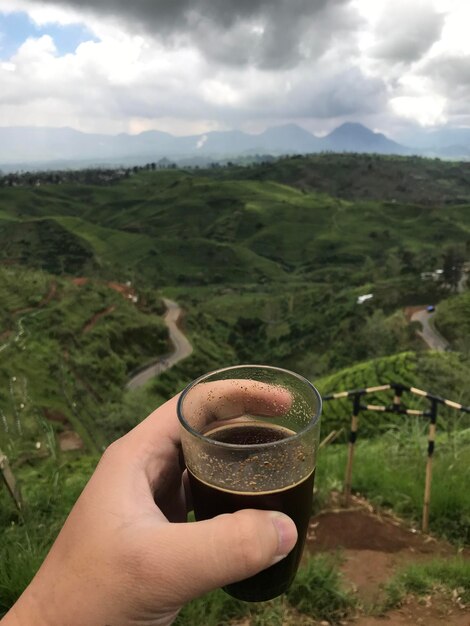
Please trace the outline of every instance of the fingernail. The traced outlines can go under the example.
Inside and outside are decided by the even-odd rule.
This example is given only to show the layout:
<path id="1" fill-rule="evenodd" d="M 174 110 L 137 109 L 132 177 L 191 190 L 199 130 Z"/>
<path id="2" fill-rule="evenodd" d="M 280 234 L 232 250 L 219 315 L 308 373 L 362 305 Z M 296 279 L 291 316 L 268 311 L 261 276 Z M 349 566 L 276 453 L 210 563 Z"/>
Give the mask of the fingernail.
<path id="1" fill-rule="evenodd" d="M 275 563 L 286 557 L 296 544 L 297 538 L 297 530 L 295 524 L 291 518 L 284 514 L 279 512 L 272 512 L 272 522 L 276 529 L 278 536 L 278 546 L 273 563 Z"/>

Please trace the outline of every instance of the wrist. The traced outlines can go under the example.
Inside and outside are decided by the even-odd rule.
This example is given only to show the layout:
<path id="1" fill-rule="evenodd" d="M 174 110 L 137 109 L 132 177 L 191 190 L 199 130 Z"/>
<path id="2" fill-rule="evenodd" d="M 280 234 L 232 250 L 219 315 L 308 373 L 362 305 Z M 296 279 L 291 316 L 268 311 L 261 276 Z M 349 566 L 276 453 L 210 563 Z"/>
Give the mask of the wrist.
<path id="1" fill-rule="evenodd" d="M 45 618 L 40 607 L 34 602 L 34 598 L 30 597 L 27 589 L 20 598 L 1 621 L 1 626 L 55 626 L 57 624 Z"/>
<path id="2" fill-rule="evenodd" d="M 49 576 L 44 576 L 43 570 L 39 570 L 35 577 L 1 622 L 0 626 L 65 626 L 77 626 L 84 623 L 80 621 L 80 612 L 70 606 L 67 600 L 68 596 L 61 587 L 60 581 L 64 578 L 60 576 L 55 580 L 51 580 Z"/>

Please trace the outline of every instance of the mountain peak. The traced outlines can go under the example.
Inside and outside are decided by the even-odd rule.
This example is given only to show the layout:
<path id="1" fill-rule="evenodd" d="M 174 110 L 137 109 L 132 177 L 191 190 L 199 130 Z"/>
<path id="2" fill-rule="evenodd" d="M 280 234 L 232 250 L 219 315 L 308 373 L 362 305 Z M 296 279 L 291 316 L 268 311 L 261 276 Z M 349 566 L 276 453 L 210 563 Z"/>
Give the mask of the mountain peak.
<path id="1" fill-rule="evenodd" d="M 367 127 L 360 123 L 356 122 L 345 122 L 336 128 L 330 133 L 326 137 L 337 136 L 366 136 L 368 137 L 377 135 L 381 133 L 376 133 Z"/>
<path id="2" fill-rule="evenodd" d="M 329 149 L 336 151 L 344 151 L 398 154 L 406 154 L 408 150 L 403 146 L 391 140 L 381 133 L 374 132 L 367 127 L 357 122 L 346 122 L 335 129 L 324 138 L 325 143 Z"/>

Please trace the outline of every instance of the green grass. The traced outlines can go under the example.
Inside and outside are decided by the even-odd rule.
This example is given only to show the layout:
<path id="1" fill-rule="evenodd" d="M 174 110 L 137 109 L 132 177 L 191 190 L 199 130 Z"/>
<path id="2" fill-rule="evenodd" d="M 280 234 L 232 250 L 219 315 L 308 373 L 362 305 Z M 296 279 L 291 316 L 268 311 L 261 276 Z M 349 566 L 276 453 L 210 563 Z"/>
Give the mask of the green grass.
<path id="1" fill-rule="evenodd" d="M 119 414 L 109 406 L 122 400 L 123 388 L 129 375 L 135 368 L 167 351 L 167 333 L 155 297 L 147 297 L 144 289 L 140 301 L 135 305 L 101 281 L 91 280 L 85 285 L 77 286 L 69 280 L 53 276 L 44 272 L 12 267 L 2 269 L 0 275 L 0 329 L 9 331 L 1 343 L 0 378 L 0 446 L 12 460 L 24 456 L 37 457 L 36 444 L 45 445 L 44 420 L 50 419 L 57 434 L 67 427 L 79 433 L 89 451 L 98 452 L 134 420 L 144 415 L 130 415 L 119 424 Z M 93 316 L 105 310 L 109 313 L 97 320 L 95 326 L 84 332 Z M 47 303 L 44 299 L 54 286 L 56 295 Z M 153 406 L 162 401 L 162 397 L 154 396 Z"/>
<path id="2" fill-rule="evenodd" d="M 175 622 L 175 626 L 194 626 L 200 624 L 206 626 L 224 626 L 230 624 L 233 619 L 246 616 L 250 610 L 248 604 L 237 600 L 231 597 L 221 590 L 218 590 L 189 603 L 182 609 Z"/>
<path id="3" fill-rule="evenodd" d="M 249 620 L 250 626 L 279 626 L 296 623 L 296 618 L 292 614 L 292 609 L 317 620 L 327 620 L 331 624 L 337 624 L 352 612 L 357 603 L 353 593 L 345 589 L 338 567 L 337 559 L 329 556 L 321 555 L 309 558 L 305 566 L 301 567 L 291 587 L 286 595 L 267 602 L 257 603 L 246 603 L 233 599 L 222 591 L 218 590 L 190 603 L 183 608 L 175 623 L 178 626 L 190 626 L 202 624 L 206 626 L 223 626 L 243 617 Z"/>
<path id="4" fill-rule="evenodd" d="M 337 565 L 332 557 L 327 555 L 318 555 L 309 559 L 307 565 L 300 570 L 291 588 L 287 593 L 288 602 L 300 612 L 304 613 L 318 620 L 326 620 L 332 624 L 336 624 L 349 615 L 356 605 L 357 601 L 352 592 L 345 590 Z"/>
<path id="5" fill-rule="evenodd" d="M 0 615 L 9 609 L 30 581 L 44 559 L 72 506 L 85 485 L 97 462 L 97 457 L 88 457 L 61 459 L 53 452 L 52 456 L 39 462 L 15 470 L 21 488 L 26 506 L 22 514 L 18 514 L 5 489 L 0 489 Z"/>
<path id="6" fill-rule="evenodd" d="M 420 596 L 444 590 L 450 595 L 454 591 L 464 604 L 470 603 L 470 561 L 461 557 L 454 557 L 445 559 L 437 559 L 423 564 L 417 563 L 410 565 L 396 573 L 390 581 L 386 584 L 385 589 L 387 597 L 382 610 L 386 610 L 399 605 L 407 593 Z"/>
<path id="7" fill-rule="evenodd" d="M 404 427 L 390 431 L 379 438 L 367 441 L 359 439 L 356 445 L 351 487 L 377 505 L 390 508 L 396 513 L 415 523 L 419 528 L 421 524 L 427 456 L 427 438 L 420 422 L 411 421 Z M 470 544 L 470 494 L 467 477 L 470 464 L 470 429 L 447 434 L 441 433 L 437 438 L 433 464 L 433 473 L 430 510 L 430 531 L 460 544 Z M 318 508 L 326 502 L 331 489 L 341 490 L 343 483 L 347 451 L 345 445 L 330 445 L 319 453 L 316 482 Z"/>

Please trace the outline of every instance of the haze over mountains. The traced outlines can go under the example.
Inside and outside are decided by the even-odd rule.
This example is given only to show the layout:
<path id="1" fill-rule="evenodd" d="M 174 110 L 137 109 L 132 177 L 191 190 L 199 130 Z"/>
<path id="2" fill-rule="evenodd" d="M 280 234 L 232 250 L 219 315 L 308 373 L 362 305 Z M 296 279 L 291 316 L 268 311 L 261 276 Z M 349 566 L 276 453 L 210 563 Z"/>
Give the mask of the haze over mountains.
<path id="1" fill-rule="evenodd" d="M 296 153 L 315 153 L 325 151 L 434 156 L 465 159 L 470 158 L 470 129 L 443 129 L 429 132 L 421 131 L 408 136 L 406 145 L 395 142 L 382 133 L 377 133 L 358 123 L 344 123 L 324 137 L 318 137 L 294 124 L 272 127 L 259 134 L 250 134 L 239 131 L 216 131 L 198 135 L 179 137 L 160 131 L 148 131 L 135 135 L 124 134 L 112 135 L 84 133 L 70 128 L 10 127 L 0 128 L 0 168 L 5 172 L 20 168 L 76 167 L 102 164 L 127 165 L 159 160 L 165 157 L 177 161 L 206 163 L 210 160 L 225 159 L 261 154 L 277 155 Z"/>

